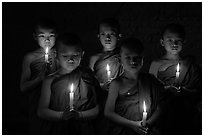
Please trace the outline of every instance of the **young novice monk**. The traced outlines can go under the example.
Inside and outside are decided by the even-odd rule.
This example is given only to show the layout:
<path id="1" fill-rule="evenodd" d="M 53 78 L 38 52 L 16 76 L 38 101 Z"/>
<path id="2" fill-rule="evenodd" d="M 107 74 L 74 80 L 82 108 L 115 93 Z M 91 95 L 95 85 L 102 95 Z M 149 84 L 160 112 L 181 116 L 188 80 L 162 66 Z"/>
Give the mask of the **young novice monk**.
<path id="1" fill-rule="evenodd" d="M 120 31 L 120 26 L 118 22 L 118 21 L 113 18 L 106 18 L 100 22 L 99 27 L 99 32 L 98 36 L 100 43 L 101 44 L 103 48 L 101 52 L 91 57 L 89 67 L 94 71 L 95 75 L 101 86 L 103 90 L 101 95 L 100 98 L 100 107 L 101 112 L 97 120 L 96 119 L 96 124 L 97 134 L 106 134 L 105 128 L 107 124 L 106 119 L 103 114 L 105 104 L 105 100 L 106 101 L 110 83 L 113 79 L 121 75 L 123 71 L 123 69 L 120 62 L 119 51 L 118 42 L 121 36 Z"/>
<path id="2" fill-rule="evenodd" d="M 109 134 L 145 134 L 146 131 L 144 130 L 146 127 L 151 128 L 155 131 L 157 123 L 161 114 L 162 98 L 163 86 L 154 76 L 149 74 L 141 73 L 140 70 L 143 65 L 143 52 L 144 48 L 141 42 L 134 38 L 128 38 L 121 42 L 121 49 L 120 53 L 121 57 L 121 62 L 124 67 L 124 72 L 122 75 L 111 82 L 110 88 L 105 108 L 105 114 L 113 123 L 109 130 Z M 142 121 L 143 117 L 144 107 L 144 103 L 146 108 L 147 116 L 146 122 Z M 154 134 L 159 134 L 158 132 L 154 132 Z"/>
<path id="3" fill-rule="evenodd" d="M 28 103 L 29 109 L 29 134 L 39 134 L 40 129 L 39 125 L 40 121 L 37 116 L 37 106 L 40 94 L 42 82 L 45 76 L 50 74 L 56 71 L 57 70 L 56 53 L 54 48 L 53 47 L 55 44 L 56 34 L 57 36 L 56 30 L 56 26 L 54 22 L 50 19 L 42 19 L 36 24 L 35 31 L 33 35 L 35 40 L 36 40 L 39 47 L 38 49 L 27 54 L 25 56 L 23 61 L 21 79 L 20 84 L 20 88 L 22 92 L 27 93 L 27 94 L 29 98 L 29 105 Z M 47 49 L 47 53 L 46 55 L 46 51 Z"/>
<path id="4" fill-rule="evenodd" d="M 42 87 L 42 91 L 39 103 L 38 111 L 38 115 L 42 118 L 48 120 L 47 124 L 45 123 L 43 130 L 44 134 L 88 134 L 94 134 L 94 128 L 93 130 L 92 120 L 96 117 L 98 113 L 97 96 L 97 92 L 100 92 L 100 85 L 94 77 L 89 69 L 83 69 L 80 67 L 80 63 L 83 56 L 84 52 L 81 47 L 82 46 L 79 37 L 73 34 L 66 33 L 59 36 L 57 40 L 57 58 L 59 62 L 60 68 L 56 73 L 47 77 L 44 81 Z"/>
<path id="5" fill-rule="evenodd" d="M 94 72 L 101 86 L 104 90 L 108 90 L 108 85 L 109 85 L 111 80 L 119 76 L 122 72 L 122 68 L 121 66 L 118 52 L 119 52 L 118 44 L 118 40 L 119 40 L 121 36 L 120 31 L 120 26 L 116 19 L 111 18 L 107 18 L 103 20 L 102 20 L 99 26 L 99 32 L 98 37 L 103 48 L 102 52 L 99 53 L 91 57 L 90 62 L 90 67 Z"/>
<path id="6" fill-rule="evenodd" d="M 162 33 L 162 37 L 160 41 L 161 44 L 164 48 L 166 52 L 164 56 L 152 62 L 149 71 L 151 73 L 156 77 L 164 84 L 166 91 L 169 95 L 169 105 L 167 115 L 165 119 L 166 127 L 164 125 L 164 134 L 194 134 L 195 128 L 194 130 L 195 125 L 193 125 L 193 118 L 197 112 L 196 111 L 196 106 L 201 99 L 199 98 L 201 91 L 201 70 L 195 62 L 196 62 L 192 56 L 181 56 L 181 52 L 184 47 L 185 49 L 185 32 L 184 27 L 178 24 L 169 24 L 163 29 Z M 189 124 L 185 124 L 187 120 Z"/>

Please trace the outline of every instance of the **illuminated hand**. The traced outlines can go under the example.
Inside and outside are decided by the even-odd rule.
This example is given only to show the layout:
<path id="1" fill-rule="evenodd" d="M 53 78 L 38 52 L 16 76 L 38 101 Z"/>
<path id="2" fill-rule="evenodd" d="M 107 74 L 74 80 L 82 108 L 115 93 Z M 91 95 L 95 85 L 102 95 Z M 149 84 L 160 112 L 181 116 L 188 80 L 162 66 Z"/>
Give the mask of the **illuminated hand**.
<path id="1" fill-rule="evenodd" d="M 66 120 L 75 119 L 75 120 L 79 119 L 79 112 L 78 112 L 74 110 L 70 111 L 68 107 L 66 110 L 65 108 L 65 112 L 64 110 L 62 117 L 62 120 Z"/>
<path id="2" fill-rule="evenodd" d="M 49 64 L 48 62 L 49 66 L 52 66 L 52 58 L 49 54 L 48 58 Z"/>
<path id="3" fill-rule="evenodd" d="M 175 95 L 179 95 L 179 94 L 181 91 L 181 87 L 179 87 L 181 86 L 177 87 L 173 85 L 167 85 L 169 86 L 165 86 L 165 89 L 174 94 Z"/>
<path id="4" fill-rule="evenodd" d="M 142 121 L 134 121 L 134 126 L 132 126 L 132 128 L 136 133 L 141 134 L 147 134 L 148 128 L 147 127 L 143 127 L 142 125 Z"/>
<path id="5" fill-rule="evenodd" d="M 110 82 L 111 83 L 109 80 L 108 82 L 101 84 L 100 84 L 102 89 L 108 91 L 110 86 Z"/>

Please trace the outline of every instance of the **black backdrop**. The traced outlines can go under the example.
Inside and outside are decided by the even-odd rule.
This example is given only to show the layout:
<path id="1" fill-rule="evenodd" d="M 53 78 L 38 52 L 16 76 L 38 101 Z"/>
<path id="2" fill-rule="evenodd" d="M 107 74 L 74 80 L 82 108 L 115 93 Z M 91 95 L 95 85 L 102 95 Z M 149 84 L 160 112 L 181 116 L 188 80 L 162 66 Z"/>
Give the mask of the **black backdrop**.
<path id="1" fill-rule="evenodd" d="M 174 2 L 154 3 L 144 2 L 146 3 L 131 2 L 133 3 L 115 2 L 109 3 L 101 2 L 93 3 L 89 2 L 81 3 L 80 2 L 74 3 L 69 2 L 65 3 L 59 2 L 60 3 L 48 2 L 44 3 L 40 2 L 36 3 L 27 3 L 23 2 L 11 3 L 3 2 L 2 5 L 2 71 L 2 115 L 2 128 L 3 134 L 27 134 L 26 118 L 27 114 L 26 108 L 27 100 L 26 96 L 19 91 L 19 85 L 21 70 L 23 56 L 27 53 L 37 48 L 34 44 L 34 40 L 32 38 L 32 28 L 36 20 L 42 17 L 51 17 L 58 23 L 60 30 L 66 31 L 75 31 L 83 40 L 86 53 L 83 62 L 85 66 L 88 62 L 88 58 L 93 54 L 97 52 L 100 48 L 97 37 L 97 25 L 100 20 L 106 17 L 113 17 L 119 20 L 121 27 L 121 31 L 124 37 L 133 36 L 138 37 L 144 43 L 147 62 L 147 64 L 153 59 L 161 55 L 164 51 L 160 48 L 159 41 L 161 28 L 162 28 L 169 23 L 179 23 L 185 26 L 187 34 L 187 43 L 182 54 L 193 54 L 201 66 L 202 58 L 202 3 L 200 2 L 189 3 L 185 2 L 179 3 Z M 148 65 L 142 70 L 147 71 L 148 69 Z"/>

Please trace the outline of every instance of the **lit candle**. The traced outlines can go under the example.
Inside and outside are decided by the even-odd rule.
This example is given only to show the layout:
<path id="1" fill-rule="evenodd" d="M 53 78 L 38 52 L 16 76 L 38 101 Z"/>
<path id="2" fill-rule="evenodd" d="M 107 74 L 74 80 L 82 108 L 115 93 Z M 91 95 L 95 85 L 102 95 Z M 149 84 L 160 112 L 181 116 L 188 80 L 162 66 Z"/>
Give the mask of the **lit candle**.
<path id="1" fill-rule="evenodd" d="M 45 51 L 45 62 L 48 63 L 49 63 L 48 58 L 48 46 Z"/>
<path id="2" fill-rule="evenodd" d="M 107 64 L 106 68 L 108 79 L 109 81 L 111 73 L 109 64 Z"/>
<path id="3" fill-rule="evenodd" d="M 180 67 L 178 62 L 177 66 L 176 73 L 175 83 L 178 83 L 178 81 L 180 73 Z"/>
<path id="4" fill-rule="evenodd" d="M 144 100 L 143 105 L 143 111 L 144 109 L 143 113 L 142 124 L 144 126 L 146 126 L 146 120 L 147 118 L 146 105 Z"/>
<path id="5" fill-rule="evenodd" d="M 72 83 L 70 87 L 69 98 L 70 96 L 70 111 L 74 110 L 74 84 Z"/>

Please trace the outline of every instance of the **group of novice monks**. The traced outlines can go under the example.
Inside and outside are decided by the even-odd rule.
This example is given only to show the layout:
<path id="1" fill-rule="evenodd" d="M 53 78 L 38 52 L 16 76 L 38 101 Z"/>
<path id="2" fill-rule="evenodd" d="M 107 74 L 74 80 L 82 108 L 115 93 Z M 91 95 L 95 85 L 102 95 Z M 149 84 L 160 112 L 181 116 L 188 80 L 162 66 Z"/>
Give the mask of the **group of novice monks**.
<path id="1" fill-rule="evenodd" d="M 34 37 L 37 43 L 40 48 L 25 55 L 22 67 L 21 83 L 20 87 L 22 92 L 28 93 L 29 97 L 29 134 L 62 134 L 75 135 L 96 134 L 100 135 L 145 134 L 201 134 L 201 128 L 201 68 L 196 63 L 195 59 L 191 56 L 181 56 L 182 49 L 185 48 L 185 31 L 182 25 L 176 24 L 169 24 L 163 29 L 160 41 L 161 46 L 165 49 L 166 53 L 161 57 L 152 61 L 148 73 L 141 72 L 144 63 L 144 47 L 139 39 L 132 37 L 122 38 L 118 21 L 112 18 L 106 18 L 100 22 L 99 27 L 98 38 L 103 49 L 101 52 L 90 57 L 89 65 L 85 66 L 80 65 L 81 61 L 85 53 L 83 48 L 86 47 L 75 33 L 65 33 L 57 34 L 54 23 L 50 20 L 43 20 L 38 23 L 35 28 Z"/>

